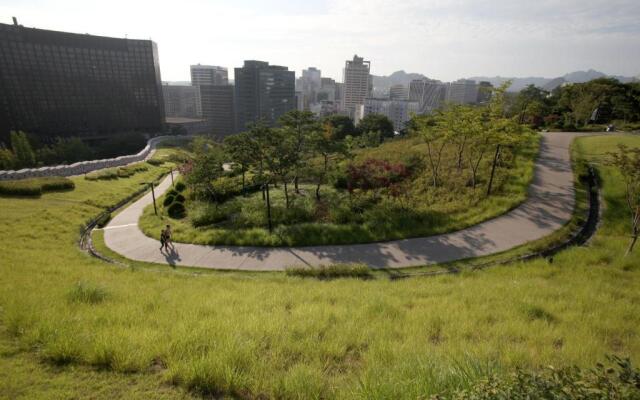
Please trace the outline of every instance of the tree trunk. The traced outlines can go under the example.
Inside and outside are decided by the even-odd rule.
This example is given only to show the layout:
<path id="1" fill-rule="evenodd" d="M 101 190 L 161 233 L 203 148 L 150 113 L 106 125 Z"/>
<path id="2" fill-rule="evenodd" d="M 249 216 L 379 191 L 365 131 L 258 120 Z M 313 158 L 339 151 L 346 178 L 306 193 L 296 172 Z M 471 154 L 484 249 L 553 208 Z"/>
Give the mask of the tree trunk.
<path id="1" fill-rule="evenodd" d="M 632 237 L 632 240 L 626 252 L 625 256 L 627 256 L 631 253 L 638 238 L 638 237 L 637 233 L 636 235 Z"/>
<path id="2" fill-rule="evenodd" d="M 245 183 L 245 170 L 243 167 L 242 172 L 242 192 L 243 196 L 246 196 Z"/>
<path id="3" fill-rule="evenodd" d="M 500 144 L 496 145 L 496 149 L 493 160 L 492 165 L 491 171 L 490 178 L 487 189 L 487 196 L 491 195 L 492 186 L 494 178 L 495 172 L 496 167 L 499 156 L 500 150 Z"/>
<path id="4" fill-rule="evenodd" d="M 269 183 L 267 182 L 265 186 L 266 186 L 266 190 L 263 190 L 263 193 L 267 192 L 266 193 L 267 215 L 268 219 L 268 225 L 269 231 L 271 234 L 273 227 L 272 228 L 271 208 L 269 192 Z"/>
<path id="5" fill-rule="evenodd" d="M 284 188 L 285 198 L 285 203 L 287 210 L 289 207 L 289 203 L 288 188 L 287 184 L 286 179 L 283 179 Z"/>
<path id="6" fill-rule="evenodd" d="M 297 173 L 294 179 L 294 189 L 296 194 L 299 194 L 298 179 L 299 179 Z"/>
<path id="7" fill-rule="evenodd" d="M 322 183 L 318 182 L 316 188 L 315 195 L 316 193 L 316 200 L 319 201 L 320 199 L 320 190 L 321 184 Z"/>

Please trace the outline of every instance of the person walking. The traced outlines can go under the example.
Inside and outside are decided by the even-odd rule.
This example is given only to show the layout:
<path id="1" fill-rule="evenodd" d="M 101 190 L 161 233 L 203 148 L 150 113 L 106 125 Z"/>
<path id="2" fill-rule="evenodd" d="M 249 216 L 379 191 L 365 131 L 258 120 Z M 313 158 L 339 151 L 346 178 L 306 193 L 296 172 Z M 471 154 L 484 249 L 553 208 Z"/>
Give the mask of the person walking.
<path id="1" fill-rule="evenodd" d="M 162 229 L 160 236 L 160 244 L 161 242 L 160 250 L 162 251 L 165 246 L 166 240 L 166 230 L 164 229 Z"/>
<path id="2" fill-rule="evenodd" d="M 172 233 L 170 225 L 166 225 L 166 227 L 164 231 L 164 246 L 166 250 L 169 250 L 169 244 L 171 244 L 172 248 L 174 247 L 173 243 L 171 239 Z"/>

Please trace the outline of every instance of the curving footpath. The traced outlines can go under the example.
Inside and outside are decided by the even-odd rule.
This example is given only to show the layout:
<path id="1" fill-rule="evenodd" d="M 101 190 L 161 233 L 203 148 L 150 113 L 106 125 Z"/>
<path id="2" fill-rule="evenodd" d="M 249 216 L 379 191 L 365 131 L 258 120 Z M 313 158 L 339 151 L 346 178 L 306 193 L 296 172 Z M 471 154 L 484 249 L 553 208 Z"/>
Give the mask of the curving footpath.
<path id="1" fill-rule="evenodd" d="M 576 133 L 553 132 L 543 134 L 538 158 L 536 162 L 533 181 L 528 190 L 528 197 L 522 204 L 506 214 L 459 231 L 434 236 L 365 244 L 270 248 L 260 247 L 212 246 L 176 243 L 175 250 L 167 254 L 160 253 L 160 241 L 145 236 L 138 226 L 138 221 L 145 207 L 152 202 L 151 193 L 147 194 L 115 216 L 105 228 L 104 240 L 109 248 L 127 258 L 140 261 L 216 269 L 264 271 L 277 271 L 292 266 L 315 266 L 339 263 L 364 263 L 374 268 L 400 268 L 446 262 L 502 252 L 549 235 L 567 223 L 571 218 L 575 201 L 569 147 Z M 170 179 L 166 178 L 156 189 L 158 196 L 170 187 Z"/>

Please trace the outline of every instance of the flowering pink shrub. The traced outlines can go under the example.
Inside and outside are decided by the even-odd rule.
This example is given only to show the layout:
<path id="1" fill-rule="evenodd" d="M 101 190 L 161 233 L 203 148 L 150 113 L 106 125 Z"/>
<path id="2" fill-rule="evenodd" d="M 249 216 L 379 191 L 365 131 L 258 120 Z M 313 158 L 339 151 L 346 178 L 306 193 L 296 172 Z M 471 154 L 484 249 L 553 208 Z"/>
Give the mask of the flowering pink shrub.
<path id="1" fill-rule="evenodd" d="M 368 159 L 360 164 L 349 164 L 347 172 L 347 189 L 351 194 L 356 188 L 365 191 L 383 189 L 389 189 L 389 194 L 395 197 L 401 193 L 401 189 L 399 183 L 409 176 L 410 174 L 406 166 L 402 163 L 390 163 L 389 161 L 376 159 Z"/>

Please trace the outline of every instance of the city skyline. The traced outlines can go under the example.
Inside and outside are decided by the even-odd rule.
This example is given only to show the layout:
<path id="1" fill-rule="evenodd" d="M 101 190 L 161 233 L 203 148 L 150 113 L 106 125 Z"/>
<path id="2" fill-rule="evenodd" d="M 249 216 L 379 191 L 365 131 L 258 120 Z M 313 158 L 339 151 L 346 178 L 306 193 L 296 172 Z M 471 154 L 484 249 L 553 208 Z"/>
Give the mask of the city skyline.
<path id="1" fill-rule="evenodd" d="M 230 5 L 219 2 L 188 1 L 180 8 L 168 8 L 156 3 L 145 2 L 127 3 L 117 0 L 106 7 L 76 0 L 24 2 L 6 0 L 0 7 L 3 23 L 11 23 L 11 16 L 16 16 L 20 24 L 29 27 L 134 39 L 152 39 L 158 44 L 162 79 L 166 81 L 188 81 L 190 64 L 224 65 L 231 72 L 246 60 L 264 60 L 273 65 L 286 65 L 299 76 L 302 69 L 312 66 L 322 70 L 322 75 L 341 81 L 344 61 L 359 53 L 372 62 L 372 75 L 388 75 L 397 70 L 421 73 L 431 78 L 447 81 L 473 76 L 538 76 L 551 78 L 576 70 L 596 69 L 611 75 L 637 76 L 640 72 L 640 56 L 635 49 L 640 38 L 640 27 L 635 22 L 640 16 L 640 5 L 628 0 L 553 3 L 544 1 L 531 4 L 524 2 L 405 1 L 401 3 L 384 0 L 375 0 L 363 8 L 356 3 L 318 0 L 299 4 L 281 0 L 265 2 L 242 0 Z M 140 18 L 151 11 L 154 18 Z"/>

